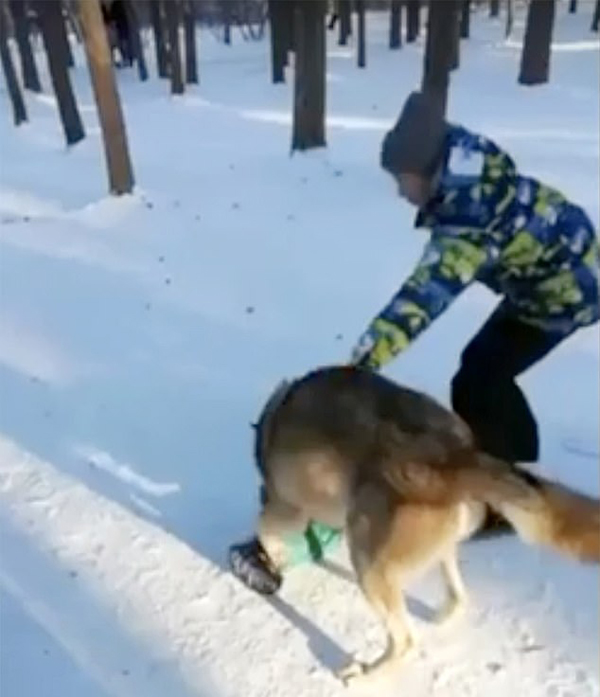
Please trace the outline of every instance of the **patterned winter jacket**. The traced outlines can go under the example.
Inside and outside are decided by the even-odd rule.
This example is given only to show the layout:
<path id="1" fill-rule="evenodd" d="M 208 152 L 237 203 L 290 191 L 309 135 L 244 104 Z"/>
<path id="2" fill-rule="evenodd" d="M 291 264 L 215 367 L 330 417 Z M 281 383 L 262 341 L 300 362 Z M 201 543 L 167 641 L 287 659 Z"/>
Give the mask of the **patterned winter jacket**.
<path id="1" fill-rule="evenodd" d="M 415 226 L 430 228 L 430 240 L 417 267 L 363 335 L 355 352 L 355 357 L 362 356 L 368 366 L 378 369 L 406 347 L 474 281 L 479 281 L 504 297 L 504 307 L 523 321 L 565 336 L 580 327 L 594 323 L 599 317 L 598 279 L 600 262 L 598 241 L 592 224 L 582 209 L 566 200 L 559 192 L 531 178 L 519 175 L 512 159 L 492 141 L 453 125 L 448 132 L 440 184 L 433 198 L 417 215 Z"/>

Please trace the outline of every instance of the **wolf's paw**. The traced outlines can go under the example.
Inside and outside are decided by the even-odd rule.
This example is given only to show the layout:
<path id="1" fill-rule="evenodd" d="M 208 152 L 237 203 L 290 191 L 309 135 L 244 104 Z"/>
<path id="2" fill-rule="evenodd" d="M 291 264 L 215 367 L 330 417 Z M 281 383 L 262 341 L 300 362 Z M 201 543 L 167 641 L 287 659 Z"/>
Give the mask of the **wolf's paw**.
<path id="1" fill-rule="evenodd" d="M 356 660 L 354 660 L 338 671 L 336 675 L 343 684 L 347 687 L 357 682 L 359 678 L 364 678 L 366 673 L 366 665 Z"/>

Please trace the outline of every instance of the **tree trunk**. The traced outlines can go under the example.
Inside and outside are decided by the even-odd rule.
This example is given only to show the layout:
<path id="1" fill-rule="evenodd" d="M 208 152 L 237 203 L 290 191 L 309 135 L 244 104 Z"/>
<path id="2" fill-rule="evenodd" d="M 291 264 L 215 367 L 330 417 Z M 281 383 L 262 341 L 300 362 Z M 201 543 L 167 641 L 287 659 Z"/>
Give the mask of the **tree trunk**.
<path id="1" fill-rule="evenodd" d="M 455 0 L 456 4 L 456 9 L 453 22 L 451 29 L 454 36 L 453 45 L 450 63 L 450 70 L 454 71 L 458 69 L 460 64 L 460 51 L 461 7 L 462 0 Z M 445 2 L 448 0 L 442 0 Z"/>
<path id="2" fill-rule="evenodd" d="M 338 0 L 339 26 L 339 45 L 343 46 L 347 45 L 348 39 L 352 32 L 352 13 L 351 0 Z"/>
<path id="3" fill-rule="evenodd" d="M 68 67 L 75 67 L 74 59 L 69 41 L 64 10 L 61 0 L 48 0 L 53 2 L 56 1 L 59 7 L 58 17 L 60 18 L 60 22 L 57 21 L 56 27 L 59 50 L 63 51 Z"/>
<path id="4" fill-rule="evenodd" d="M 8 33 L 7 20 L 4 5 L 0 2 L 0 58 L 5 78 L 13 109 L 14 122 L 16 127 L 27 120 L 27 114 L 24 100 L 13 63 L 12 58 L 8 44 Z"/>
<path id="5" fill-rule="evenodd" d="M 59 0 L 37 0 L 35 5 L 39 21 L 50 74 L 57 101 L 62 124 L 67 144 L 72 145 L 85 138 L 85 133 L 70 80 L 62 36 L 64 32 L 64 24 Z"/>
<path id="6" fill-rule="evenodd" d="M 513 0 L 507 0 L 507 14 L 505 30 L 505 39 L 509 38 L 512 32 L 514 21 L 514 11 Z"/>
<path id="7" fill-rule="evenodd" d="M 221 0 L 221 6 L 223 18 L 224 43 L 227 45 L 231 45 L 231 30 L 232 8 L 231 4 L 232 0 Z M 171 0 L 167 0 L 168 3 Z"/>
<path id="8" fill-rule="evenodd" d="M 67 1 L 65 5 L 66 16 L 67 32 L 70 30 L 75 36 L 78 44 L 82 44 L 83 40 L 82 33 L 78 18 L 72 7 L 71 3 Z"/>
<path id="9" fill-rule="evenodd" d="M 166 19 L 169 43 L 169 64 L 171 83 L 171 94 L 184 94 L 184 88 L 181 57 L 179 30 L 180 26 L 180 0 L 167 0 L 165 4 Z"/>
<path id="10" fill-rule="evenodd" d="M 322 0 L 295 0 L 295 46 L 296 52 L 295 71 L 292 151 L 326 146 L 325 131 L 325 93 L 326 41 L 325 19 L 326 15 L 326 2 Z"/>
<path id="11" fill-rule="evenodd" d="M 407 18 L 407 32 L 406 39 L 407 43 L 415 42 L 419 35 L 420 31 L 420 0 L 406 0 Z"/>
<path id="12" fill-rule="evenodd" d="M 577 12 L 578 3 L 577 0 L 570 0 L 569 7 L 569 13 L 573 14 Z"/>
<path id="13" fill-rule="evenodd" d="M 295 42 L 295 20 L 296 22 L 295 4 L 294 0 L 283 0 L 285 20 L 283 23 L 285 40 L 285 66 L 289 65 L 289 52 L 294 52 Z"/>
<path id="14" fill-rule="evenodd" d="M 357 52 L 357 64 L 359 68 L 366 68 L 366 17 L 365 0 L 355 0 L 355 7 L 358 20 L 357 39 L 358 43 Z"/>
<path id="15" fill-rule="evenodd" d="M 286 25 L 288 21 L 287 13 L 284 4 L 284 0 L 269 0 L 268 6 L 269 10 L 271 45 L 272 81 L 276 84 L 285 82 L 285 67 L 287 63 L 288 40 L 287 33 L 289 29 Z"/>
<path id="16" fill-rule="evenodd" d="M 390 49 L 399 49 L 402 44 L 402 0 L 392 0 L 390 14 Z"/>
<path id="17" fill-rule="evenodd" d="M 127 0 L 125 4 L 127 16 L 130 42 L 134 56 L 138 64 L 138 73 L 141 81 L 145 81 L 149 78 L 140 34 L 140 29 L 137 11 L 135 5 L 135 0 Z"/>
<path id="18" fill-rule="evenodd" d="M 112 66 L 111 53 L 103 23 L 99 0 L 79 0 L 79 7 L 84 36 L 88 65 L 101 127 L 108 172 L 110 192 L 117 195 L 131 193 L 134 185 L 134 179 L 127 141 L 126 131 Z"/>
<path id="19" fill-rule="evenodd" d="M 461 8 L 460 23 L 460 37 L 464 39 L 468 39 L 470 35 L 470 26 L 471 4 L 471 0 L 462 0 Z"/>
<path id="20" fill-rule="evenodd" d="M 422 91 L 430 94 L 436 101 L 441 113 L 445 114 L 447 105 L 449 81 L 449 74 L 455 54 L 455 47 L 457 43 L 458 0 L 431 0 L 429 12 L 422 87 Z"/>
<path id="21" fill-rule="evenodd" d="M 491 0 L 490 3 L 490 17 L 494 18 L 499 16 L 500 12 L 500 0 Z"/>
<path id="22" fill-rule="evenodd" d="M 168 64 L 167 51 L 165 43 L 165 31 L 160 0 L 150 0 L 150 16 L 154 35 L 157 69 L 159 77 L 164 78 L 168 77 Z"/>
<path id="23" fill-rule="evenodd" d="M 525 85 L 536 85 L 548 82 L 550 66 L 551 43 L 555 14 L 555 0 L 531 0 L 529 8 L 520 68 L 519 83 Z"/>
<path id="24" fill-rule="evenodd" d="M 595 32 L 599 32 L 600 16 L 600 0 L 596 0 L 596 3 L 592 23 L 591 27 L 591 31 Z"/>
<path id="25" fill-rule="evenodd" d="M 333 30 L 339 18 L 336 8 L 334 8 L 330 19 L 327 25 L 327 29 L 329 30 Z"/>
<path id="26" fill-rule="evenodd" d="M 23 81 L 25 88 L 38 93 L 42 91 L 37 69 L 29 37 L 29 29 L 25 5 L 23 0 L 10 0 L 9 4 L 14 24 L 15 36 L 18 46 L 22 71 Z"/>
<path id="27" fill-rule="evenodd" d="M 184 22 L 185 44 L 186 76 L 186 82 L 189 84 L 198 84 L 199 81 L 198 76 L 196 47 L 196 17 L 195 6 L 193 0 L 186 0 L 184 7 Z"/>

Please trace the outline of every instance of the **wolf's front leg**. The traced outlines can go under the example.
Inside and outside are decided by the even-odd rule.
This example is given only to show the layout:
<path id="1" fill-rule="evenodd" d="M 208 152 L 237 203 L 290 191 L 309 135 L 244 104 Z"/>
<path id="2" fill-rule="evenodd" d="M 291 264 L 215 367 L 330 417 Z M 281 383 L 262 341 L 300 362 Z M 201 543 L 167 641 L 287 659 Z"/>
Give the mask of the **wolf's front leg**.
<path id="1" fill-rule="evenodd" d="M 395 675 L 406 656 L 415 643 L 402 589 L 395 586 L 377 574 L 367 574 L 367 578 L 361 580 L 361 586 L 368 600 L 384 621 L 388 634 L 388 641 L 387 648 L 379 658 L 372 663 L 366 664 L 354 661 L 339 672 L 338 676 L 346 686 L 374 688 L 382 681 L 387 681 Z"/>
<path id="2" fill-rule="evenodd" d="M 289 504 L 277 497 L 269 496 L 264 505 L 258 521 L 258 537 L 271 562 L 276 569 L 281 572 L 289 563 L 289 548 L 285 541 L 295 534 L 303 534 L 309 523 L 308 517 L 298 508 Z"/>
<path id="3" fill-rule="evenodd" d="M 448 596 L 446 602 L 436 614 L 435 620 L 438 624 L 442 624 L 451 621 L 463 612 L 467 606 L 468 598 L 467 593 L 458 564 L 457 554 L 457 550 L 453 549 L 442 561 L 442 572 L 445 583 Z"/>

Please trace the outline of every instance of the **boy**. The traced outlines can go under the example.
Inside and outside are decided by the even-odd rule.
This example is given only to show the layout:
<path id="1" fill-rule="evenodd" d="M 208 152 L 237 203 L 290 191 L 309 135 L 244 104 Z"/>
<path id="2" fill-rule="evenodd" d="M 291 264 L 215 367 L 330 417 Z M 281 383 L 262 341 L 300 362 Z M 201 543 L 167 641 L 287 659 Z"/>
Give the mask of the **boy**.
<path id="1" fill-rule="evenodd" d="M 482 451 L 515 464 L 535 462 L 540 454 L 537 424 L 526 399 L 514 380 L 578 329 L 596 322 L 599 316 L 598 277 L 600 258 L 594 227 L 584 211 L 550 187 L 518 173 L 511 157 L 490 140 L 445 122 L 430 99 L 423 93 L 412 93 L 394 127 L 383 139 L 381 165 L 396 180 L 400 195 L 419 208 L 414 226 L 428 228 L 432 234 L 418 265 L 384 309 L 372 321 L 353 352 L 353 363 L 378 371 L 412 343 L 472 282 L 479 281 L 503 297 L 498 307 L 462 353 L 461 366 L 451 382 L 451 407 L 469 424 Z M 233 547 L 231 559 L 235 572 L 257 588 L 269 589 L 269 563 L 256 541 Z M 313 541 L 305 556 L 315 557 L 336 538 L 322 528 L 316 529 L 322 543 L 316 546 L 313 526 L 306 532 Z"/>
<path id="2" fill-rule="evenodd" d="M 565 199 L 559 192 L 517 172 L 513 160 L 488 139 L 444 122 L 425 94 L 411 94 L 398 121 L 384 139 L 380 164 L 397 180 L 400 195 L 419 208 L 415 225 L 431 229 L 431 238 L 416 269 L 365 332 L 353 354 L 354 362 L 378 370 L 403 350 L 475 280 L 503 296 L 495 311 L 463 352 L 460 369 L 452 380 L 451 395 L 452 407 L 471 427 L 482 451 L 514 463 L 536 462 L 539 452 L 537 423 L 515 379 L 579 328 L 595 323 L 599 317 L 598 273 L 600 265 L 598 243 L 592 223 L 581 208 Z"/>

